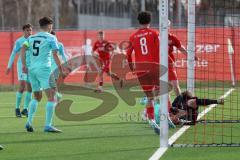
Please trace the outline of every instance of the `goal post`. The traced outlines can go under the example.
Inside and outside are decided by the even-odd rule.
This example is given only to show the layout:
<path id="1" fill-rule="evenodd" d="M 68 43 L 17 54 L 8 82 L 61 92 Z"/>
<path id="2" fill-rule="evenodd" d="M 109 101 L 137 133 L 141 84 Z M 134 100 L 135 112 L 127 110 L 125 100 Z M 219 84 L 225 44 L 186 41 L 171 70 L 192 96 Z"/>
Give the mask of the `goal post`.
<path id="1" fill-rule="evenodd" d="M 181 88 L 185 89 L 184 86 L 199 99 L 205 99 L 218 100 L 218 103 L 209 105 L 196 105 L 197 119 L 196 124 L 187 126 L 186 124 L 173 134 L 178 133 L 182 134 L 170 145 L 174 147 L 208 147 L 212 146 L 217 147 L 240 147 L 239 122 L 240 122 L 239 89 L 239 68 L 240 64 L 237 58 L 240 57 L 240 34 L 234 30 L 239 30 L 240 26 L 240 12 L 236 12 L 236 6 L 240 5 L 240 2 L 234 1 L 224 1 L 216 0 L 206 1 L 188 0 L 184 5 L 187 10 L 187 49 L 188 53 L 187 58 L 187 79 L 182 78 L 180 84 L 188 83 L 186 85 L 182 85 Z M 219 103 L 223 98 L 225 103 Z M 197 55 L 198 60 L 195 60 L 195 55 Z M 179 132 L 185 127 L 184 132 Z M 203 7 L 207 5 L 207 9 Z M 183 37 L 181 33 L 178 34 Z M 225 12 L 219 12 L 220 10 Z"/>
<path id="2" fill-rule="evenodd" d="M 240 32 L 234 32 L 239 31 L 240 25 L 240 19 L 236 15 L 240 16 L 240 13 L 231 14 L 238 2 L 230 1 L 226 4 L 216 0 L 209 1 L 208 7 L 211 12 L 206 12 L 205 8 L 200 6 L 205 4 L 201 4 L 202 1 L 193 0 L 183 1 L 182 2 L 187 14 L 185 21 L 187 25 L 184 27 L 171 29 L 171 32 L 176 32 L 177 36 L 184 45 L 187 45 L 187 61 L 184 54 L 176 51 L 176 60 L 175 65 L 180 84 L 181 89 L 189 91 L 195 96 L 204 101 L 215 101 L 215 104 L 207 105 L 200 103 L 196 107 L 196 123 L 187 125 L 182 124 L 188 120 L 187 116 L 181 118 L 181 122 L 176 129 L 168 128 L 168 122 L 167 118 L 168 114 L 168 92 L 162 91 L 168 88 L 161 84 L 169 83 L 167 72 L 160 77 L 160 87 L 161 93 L 167 93 L 160 96 L 160 148 L 152 155 L 151 160 L 159 159 L 166 151 L 170 147 L 202 147 L 219 146 L 240 147 L 240 137 L 239 133 L 240 113 L 239 97 L 240 63 L 237 59 L 240 55 Z M 159 0 L 159 20 L 160 42 L 160 66 L 168 68 L 168 7 L 169 0 Z M 230 27 L 225 24 L 223 14 L 231 13 L 227 16 L 233 20 L 235 25 Z M 219 6 L 221 10 L 229 10 L 225 13 L 216 11 Z M 188 110 L 186 114 L 192 114 Z M 225 100 L 223 105 L 222 99 Z M 233 6 L 230 8 L 225 6 Z M 172 24 L 176 24 L 176 20 Z"/>
<path id="3" fill-rule="evenodd" d="M 195 0 L 188 0 L 188 21 L 187 26 L 188 24 L 187 31 L 187 53 L 188 51 L 187 59 L 188 63 L 187 70 L 187 90 L 194 94 L 195 82 L 195 3 L 196 5 Z"/>
<path id="4" fill-rule="evenodd" d="M 159 21 L 160 41 L 160 48 L 159 46 L 160 54 L 160 72 L 162 72 L 161 70 L 161 66 L 165 67 L 164 68 L 168 68 L 168 5 L 168 0 L 160 0 L 159 7 Z M 168 69 L 167 70 L 167 72 L 160 77 L 160 87 L 161 93 L 165 93 L 160 96 L 160 143 L 160 147 L 167 148 L 168 146 L 168 98 L 168 87 L 165 85 L 168 84 Z"/>

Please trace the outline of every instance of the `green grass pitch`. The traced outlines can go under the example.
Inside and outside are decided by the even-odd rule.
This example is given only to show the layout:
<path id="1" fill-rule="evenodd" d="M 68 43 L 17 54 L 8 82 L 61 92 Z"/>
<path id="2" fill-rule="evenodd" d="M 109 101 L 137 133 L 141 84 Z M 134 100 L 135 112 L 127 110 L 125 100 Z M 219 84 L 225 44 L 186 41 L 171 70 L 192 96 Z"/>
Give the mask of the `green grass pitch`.
<path id="1" fill-rule="evenodd" d="M 0 92 L 0 142 L 5 148 L 0 153 L 0 160 L 16 160 L 20 159 L 29 160 L 67 160 L 107 160 L 147 160 L 157 149 L 159 145 L 159 136 L 155 135 L 153 131 L 147 123 L 142 121 L 139 116 L 144 107 L 137 102 L 137 106 L 131 107 L 129 106 L 119 98 L 119 104 L 114 110 L 107 114 L 95 119 L 83 122 L 69 122 L 60 120 L 55 115 L 54 122 L 55 126 L 64 131 L 60 134 L 52 134 L 44 133 L 43 129 L 45 113 L 45 104 L 46 102 L 45 95 L 42 101 L 38 106 L 37 113 L 34 122 L 35 133 L 26 133 L 24 126 L 27 118 L 15 118 L 14 114 L 15 92 Z M 181 160 L 233 160 L 240 159 L 240 147 L 209 147 L 207 148 L 170 148 L 161 159 L 166 160 L 172 160 L 176 159 Z M 101 102 L 92 98 L 88 98 L 79 96 L 64 95 L 63 99 L 70 99 L 74 100 L 71 111 L 75 113 L 88 111 L 96 107 Z M 229 101 L 238 103 L 240 99 L 237 95 L 237 89 L 232 95 L 228 97 L 225 107 L 233 107 Z M 208 95 L 198 90 L 196 94 L 205 97 L 221 96 L 225 91 L 219 90 L 212 91 L 214 94 L 208 93 Z M 235 124 L 236 126 L 234 132 L 237 138 L 233 140 L 239 143 L 240 129 L 239 124 Z M 222 112 L 222 109 L 216 109 L 207 115 L 211 119 L 214 112 Z M 192 135 L 191 129 L 185 133 L 190 140 Z M 214 141 L 222 142 L 221 137 L 216 136 Z M 173 134 L 178 129 L 171 129 L 169 134 Z M 179 139 L 179 143 L 184 140 L 185 134 Z M 210 143 L 213 138 L 209 138 Z M 110 91 L 112 92 L 116 95 L 115 91 Z M 199 131 L 201 127 L 199 123 Z M 228 142 L 231 140 L 225 140 Z"/>

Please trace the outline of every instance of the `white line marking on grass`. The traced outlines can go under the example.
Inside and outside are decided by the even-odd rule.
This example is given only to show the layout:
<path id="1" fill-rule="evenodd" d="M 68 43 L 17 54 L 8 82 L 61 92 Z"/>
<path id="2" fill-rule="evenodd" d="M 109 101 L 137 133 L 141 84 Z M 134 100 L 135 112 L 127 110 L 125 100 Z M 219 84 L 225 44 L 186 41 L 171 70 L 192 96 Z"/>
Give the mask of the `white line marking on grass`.
<path id="1" fill-rule="evenodd" d="M 209 107 L 202 111 L 198 116 L 197 120 L 201 119 L 201 118 L 215 107 L 218 105 L 216 104 L 211 104 L 213 105 L 209 105 Z M 220 97 L 220 99 L 225 98 L 231 94 L 231 93 L 236 89 L 232 88 L 228 90 L 225 94 Z"/>
<path id="2" fill-rule="evenodd" d="M 21 119 L 22 118 L 23 119 L 28 117 L 23 117 L 19 118 L 13 115 L 7 115 L 5 116 L 0 116 L 0 118 L 12 118 Z M 34 118 L 46 118 L 43 116 L 34 116 Z"/>
<path id="3" fill-rule="evenodd" d="M 2 102 L 1 101 L 0 105 L 14 105 L 15 103 Z"/>
<path id="4" fill-rule="evenodd" d="M 73 103 L 76 104 L 86 104 L 95 103 L 95 101 L 74 101 L 73 99 Z M 15 103 L 0 103 L 0 106 L 9 105 L 15 105 Z M 101 101 L 100 99 L 99 101 Z"/>
<path id="5" fill-rule="evenodd" d="M 187 125 L 182 127 L 175 133 L 175 134 L 170 137 L 168 142 L 170 147 L 182 134 L 183 134 L 192 126 Z M 158 148 L 158 150 L 148 159 L 151 160 L 159 160 L 167 150 L 169 148 Z M 217 104 L 213 104 L 211 105 L 210 105 L 199 114 L 197 120 L 201 119 L 201 118 L 215 107 L 217 106 Z M 225 98 L 231 94 L 231 93 L 236 89 L 232 88 L 228 90 L 225 94 L 220 97 L 221 98 Z"/>
<path id="6" fill-rule="evenodd" d="M 119 117 L 120 119 L 121 114 L 110 114 L 108 115 L 102 115 L 99 117 L 96 118 L 107 117 Z M 3 115 L 5 116 L 0 116 L 0 118 L 16 118 L 16 116 L 14 115 Z M 43 116 L 35 116 L 33 117 L 40 118 L 46 118 Z M 128 121 L 125 122 L 134 122 L 135 122 L 134 120 L 128 120 Z M 89 114 L 89 116 L 99 116 L 97 115 Z M 124 122 L 126 121 L 124 120 L 121 121 Z M 76 112 L 72 112 L 75 113 L 76 115 Z M 78 112 L 81 113 L 83 112 Z M 138 122 L 137 120 L 136 123 L 137 122 Z"/>

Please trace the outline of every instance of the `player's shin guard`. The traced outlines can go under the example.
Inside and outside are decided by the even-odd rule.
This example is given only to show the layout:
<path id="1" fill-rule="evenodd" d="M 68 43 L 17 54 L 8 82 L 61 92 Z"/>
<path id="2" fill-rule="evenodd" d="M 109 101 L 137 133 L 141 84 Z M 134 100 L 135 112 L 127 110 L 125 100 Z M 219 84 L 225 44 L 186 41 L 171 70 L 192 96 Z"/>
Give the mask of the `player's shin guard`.
<path id="1" fill-rule="evenodd" d="M 49 127 L 52 126 L 52 122 L 53 116 L 55 105 L 57 103 L 50 101 L 48 101 L 46 105 L 46 115 L 45 119 L 46 117 L 45 123 L 45 127 Z"/>
<path id="2" fill-rule="evenodd" d="M 22 94 L 24 93 L 17 92 L 16 95 L 16 109 L 19 108 L 20 108 L 21 101 L 22 99 Z"/>
<path id="3" fill-rule="evenodd" d="M 33 119 L 37 109 L 38 101 L 36 99 L 32 99 L 29 105 L 28 120 L 28 124 L 32 125 Z"/>
<path id="4" fill-rule="evenodd" d="M 24 109 L 28 109 L 29 104 L 31 100 L 32 92 L 26 92 L 25 96 L 24 105 Z"/>

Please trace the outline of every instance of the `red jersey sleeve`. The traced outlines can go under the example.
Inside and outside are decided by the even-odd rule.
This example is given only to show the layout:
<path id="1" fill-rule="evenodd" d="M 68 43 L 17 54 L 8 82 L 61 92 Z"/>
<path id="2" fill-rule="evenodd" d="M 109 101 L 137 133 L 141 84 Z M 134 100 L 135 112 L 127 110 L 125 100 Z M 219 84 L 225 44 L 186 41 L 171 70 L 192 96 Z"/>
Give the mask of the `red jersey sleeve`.
<path id="1" fill-rule="evenodd" d="M 129 40 L 130 41 L 130 45 L 128 49 L 127 50 L 127 58 L 129 65 L 130 69 L 133 71 L 132 57 L 133 47 L 132 35 Z"/>
<path id="2" fill-rule="evenodd" d="M 180 49 L 182 45 L 180 40 L 174 35 L 172 35 L 172 39 L 173 43 L 174 46 L 179 49 L 179 47 Z"/>
<path id="3" fill-rule="evenodd" d="M 129 63 L 132 62 L 132 58 L 133 46 L 132 38 L 131 36 L 129 40 L 130 44 L 130 45 L 128 49 L 127 50 L 127 59 Z"/>
<path id="4" fill-rule="evenodd" d="M 93 47 L 93 51 L 96 51 L 97 47 L 97 42 L 95 42 Z"/>
<path id="5" fill-rule="evenodd" d="M 175 35 L 171 34 L 169 34 L 169 45 L 168 52 L 169 56 L 171 59 L 170 58 L 169 63 L 175 62 L 175 58 L 173 54 L 173 50 L 175 46 L 177 49 L 181 48 L 181 46 L 182 46 L 180 41 Z"/>

